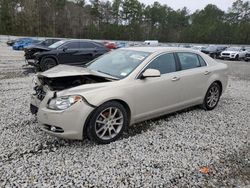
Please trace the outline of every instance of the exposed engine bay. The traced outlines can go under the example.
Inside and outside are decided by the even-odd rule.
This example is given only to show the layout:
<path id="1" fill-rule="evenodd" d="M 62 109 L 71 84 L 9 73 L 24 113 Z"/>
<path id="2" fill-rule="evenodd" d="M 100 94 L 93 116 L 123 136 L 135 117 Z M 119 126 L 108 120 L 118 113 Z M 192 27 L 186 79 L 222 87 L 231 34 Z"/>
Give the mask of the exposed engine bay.
<path id="1" fill-rule="evenodd" d="M 80 75 L 78 76 L 74 76 L 60 77 L 50 78 L 42 76 L 39 76 L 38 78 L 42 86 L 43 85 L 47 85 L 51 91 L 58 91 L 74 87 L 81 85 L 88 84 L 98 83 L 103 82 L 107 82 L 112 81 L 108 78 L 94 75 Z"/>

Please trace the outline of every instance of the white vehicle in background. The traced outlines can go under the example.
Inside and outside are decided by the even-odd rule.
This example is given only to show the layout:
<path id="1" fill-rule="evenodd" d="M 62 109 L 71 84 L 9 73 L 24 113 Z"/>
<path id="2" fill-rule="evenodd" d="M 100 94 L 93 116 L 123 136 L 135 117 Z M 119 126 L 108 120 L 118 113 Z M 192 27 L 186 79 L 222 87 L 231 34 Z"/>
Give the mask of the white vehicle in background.
<path id="1" fill-rule="evenodd" d="M 224 51 L 221 52 L 220 57 L 222 59 L 230 59 L 237 60 L 244 59 L 246 54 L 246 52 L 245 48 L 241 47 L 230 47 L 228 48 Z"/>
<path id="2" fill-rule="evenodd" d="M 144 44 L 150 46 L 158 46 L 159 44 L 158 40 L 146 40 L 145 42 L 144 40 Z"/>
<path id="3" fill-rule="evenodd" d="M 207 48 L 206 46 L 193 46 L 192 49 L 195 50 L 199 51 L 203 50 Z"/>

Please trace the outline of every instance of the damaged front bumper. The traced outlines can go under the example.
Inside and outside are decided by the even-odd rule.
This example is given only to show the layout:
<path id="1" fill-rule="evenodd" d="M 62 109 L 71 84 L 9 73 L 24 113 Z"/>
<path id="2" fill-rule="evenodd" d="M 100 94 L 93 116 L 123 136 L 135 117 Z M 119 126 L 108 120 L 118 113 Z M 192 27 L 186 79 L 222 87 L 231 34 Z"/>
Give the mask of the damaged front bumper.
<path id="1" fill-rule="evenodd" d="M 34 59 L 26 59 L 26 62 L 30 65 L 35 67 L 39 67 L 38 62 L 38 60 Z"/>
<path id="2" fill-rule="evenodd" d="M 76 103 L 67 109 L 63 110 L 56 110 L 48 109 L 47 106 L 49 100 L 55 96 L 55 92 L 47 90 L 44 98 L 39 98 L 38 95 L 32 94 L 31 97 L 31 102 L 30 106 L 32 114 L 37 114 L 38 124 L 41 129 L 51 135 L 58 137 L 69 139 L 73 139 L 82 140 L 83 138 L 83 132 L 85 123 L 88 117 L 94 109 L 94 107 L 89 105 L 83 100 Z"/>

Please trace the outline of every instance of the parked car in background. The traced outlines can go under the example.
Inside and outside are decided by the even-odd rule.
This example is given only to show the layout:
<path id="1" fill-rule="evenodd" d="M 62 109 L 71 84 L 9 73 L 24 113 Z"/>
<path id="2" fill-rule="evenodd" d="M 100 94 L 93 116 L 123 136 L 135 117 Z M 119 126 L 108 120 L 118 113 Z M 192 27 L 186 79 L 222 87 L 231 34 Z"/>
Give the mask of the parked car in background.
<path id="1" fill-rule="evenodd" d="M 24 38 L 26 39 L 19 40 L 15 42 L 12 46 L 13 50 L 22 50 L 26 47 L 32 44 L 36 44 L 42 41 L 30 38 Z"/>
<path id="2" fill-rule="evenodd" d="M 237 60 L 244 59 L 246 54 L 246 51 L 244 47 L 230 47 L 228 48 L 224 51 L 222 51 L 219 58 L 222 59 L 226 59 Z"/>
<path id="3" fill-rule="evenodd" d="M 29 38 L 18 38 L 16 39 L 12 39 L 7 41 L 6 44 L 9 46 L 13 46 L 13 44 L 19 41 L 31 39 Z"/>
<path id="4" fill-rule="evenodd" d="M 146 40 L 145 42 L 144 40 L 144 45 L 151 46 L 158 46 L 159 44 L 158 40 Z"/>
<path id="5" fill-rule="evenodd" d="M 246 48 L 246 53 L 244 59 L 246 62 L 250 60 L 250 47 L 246 47 L 245 50 Z"/>
<path id="6" fill-rule="evenodd" d="M 222 51 L 223 51 L 228 47 L 224 46 L 218 46 L 212 45 L 210 46 L 205 49 L 204 49 L 200 51 L 206 54 L 213 58 L 214 58 L 214 59 L 219 57 Z"/>
<path id="7" fill-rule="evenodd" d="M 116 49 L 117 47 L 115 43 L 113 42 L 105 41 L 101 42 L 110 50 Z"/>
<path id="8" fill-rule="evenodd" d="M 24 48 L 25 56 L 24 54 L 26 61 L 34 62 L 35 55 L 33 54 L 37 54 L 35 53 L 45 51 L 51 50 L 49 48 L 49 46 L 55 43 L 56 42 L 60 41 L 60 39 L 47 39 L 43 41 L 42 41 L 39 43 L 30 45 Z"/>
<path id="9" fill-rule="evenodd" d="M 89 40 L 81 40 L 74 39 L 70 40 L 65 40 L 59 41 L 51 45 L 47 48 L 44 48 L 44 51 L 34 53 L 35 57 L 34 62 L 28 62 L 29 64 L 34 66 L 40 71 L 44 71 L 59 64 L 81 65 L 86 63 L 109 51 L 103 44 L 95 41 Z"/>
<path id="10" fill-rule="evenodd" d="M 116 47 L 118 48 L 122 48 L 126 47 L 126 42 L 119 41 L 115 43 Z"/>
<path id="11" fill-rule="evenodd" d="M 89 63 L 84 67 L 77 67 L 64 65 L 60 65 L 42 73 L 38 74 L 35 80 L 35 94 L 31 96 L 31 112 L 37 114 L 38 119 L 38 123 L 41 129 L 52 135 L 69 139 L 83 139 L 84 135 L 97 143 L 106 144 L 118 139 L 129 125 L 176 111 L 192 106 L 198 105 L 202 105 L 204 109 L 211 110 L 216 107 L 222 94 L 225 90 L 227 85 L 227 65 L 215 61 L 208 56 L 200 52 L 188 49 L 163 47 L 134 47 L 115 50 Z"/>
<path id="12" fill-rule="evenodd" d="M 190 47 L 194 50 L 201 51 L 206 49 L 208 47 L 204 46 L 192 46 L 194 47 Z"/>
<path id="13" fill-rule="evenodd" d="M 178 44 L 178 47 L 185 48 L 192 48 L 192 45 L 190 44 Z"/>

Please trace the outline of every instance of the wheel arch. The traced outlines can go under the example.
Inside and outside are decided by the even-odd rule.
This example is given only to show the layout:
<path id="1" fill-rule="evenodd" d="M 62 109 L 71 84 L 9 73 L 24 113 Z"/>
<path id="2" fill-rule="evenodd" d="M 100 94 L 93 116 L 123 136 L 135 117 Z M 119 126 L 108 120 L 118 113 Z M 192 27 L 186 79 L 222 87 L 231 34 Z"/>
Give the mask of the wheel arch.
<path id="1" fill-rule="evenodd" d="M 223 90 L 223 86 L 221 81 L 220 80 L 216 80 L 211 84 L 216 83 L 220 86 L 221 91 L 220 92 L 220 96 L 222 94 Z"/>
<path id="2" fill-rule="evenodd" d="M 59 64 L 57 57 L 56 57 L 53 55 L 47 55 L 40 58 L 40 64 L 44 59 L 49 58 L 50 58 L 54 59 L 57 65 Z"/>
<path id="3" fill-rule="evenodd" d="M 87 127 L 89 123 L 91 117 L 97 108 L 105 103 L 115 101 L 113 102 L 117 102 L 119 103 L 124 107 L 127 112 L 129 124 L 130 124 L 131 120 L 131 110 L 129 106 L 124 100 L 118 99 L 112 99 L 108 100 L 97 106 L 96 107 L 88 116 L 84 124 L 83 131 L 83 137 L 86 137 L 87 136 L 86 131 L 87 131 Z"/>

